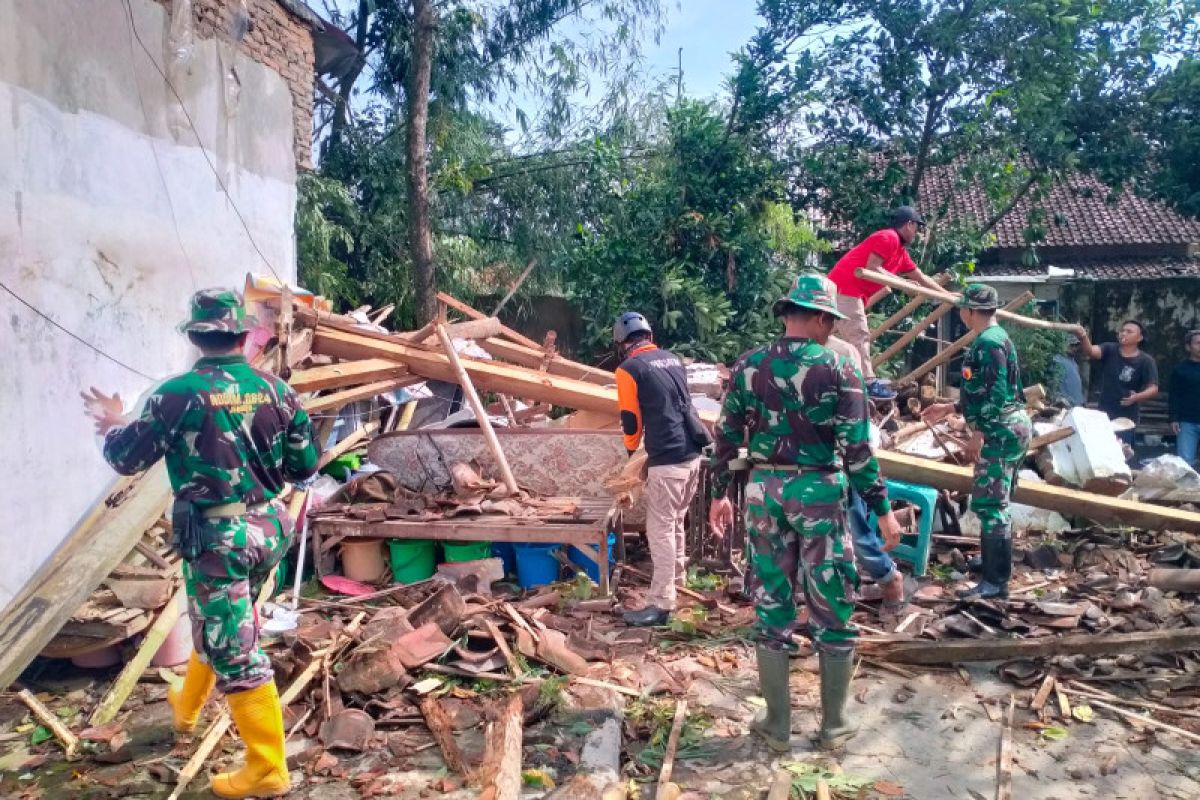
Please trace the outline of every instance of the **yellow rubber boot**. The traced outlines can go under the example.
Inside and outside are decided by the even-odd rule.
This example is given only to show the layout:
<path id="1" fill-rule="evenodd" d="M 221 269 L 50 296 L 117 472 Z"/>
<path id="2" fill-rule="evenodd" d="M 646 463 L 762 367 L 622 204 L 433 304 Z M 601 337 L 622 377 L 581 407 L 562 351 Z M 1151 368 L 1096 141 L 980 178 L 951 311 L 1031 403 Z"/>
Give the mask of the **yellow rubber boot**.
<path id="1" fill-rule="evenodd" d="M 233 719 L 246 746 L 245 766 L 236 772 L 219 774 L 213 777 L 211 788 L 216 795 L 225 798 L 255 798 L 276 797 L 287 793 L 290 787 L 290 779 L 285 760 L 282 711 L 275 683 L 271 681 L 252 690 L 227 695 Z"/>
<path id="2" fill-rule="evenodd" d="M 180 733 L 190 733 L 194 731 L 205 703 L 216 683 L 216 675 L 212 668 L 198 657 L 194 650 L 188 663 L 182 688 L 178 690 L 168 689 L 167 699 L 174 712 L 174 729 Z"/>

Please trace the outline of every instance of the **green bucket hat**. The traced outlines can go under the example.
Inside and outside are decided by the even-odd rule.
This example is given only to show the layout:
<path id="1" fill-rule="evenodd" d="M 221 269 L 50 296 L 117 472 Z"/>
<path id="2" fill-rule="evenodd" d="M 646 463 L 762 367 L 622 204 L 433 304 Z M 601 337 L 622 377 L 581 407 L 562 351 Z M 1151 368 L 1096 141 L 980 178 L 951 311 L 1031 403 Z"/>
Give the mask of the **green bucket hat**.
<path id="1" fill-rule="evenodd" d="M 956 304 L 957 306 L 970 309 L 993 310 L 1000 307 L 998 294 L 995 288 L 982 284 L 968 284 Z"/>
<path id="2" fill-rule="evenodd" d="M 245 333 L 255 320 L 247 314 L 240 295 L 232 290 L 215 288 L 197 291 L 192 297 L 190 307 L 190 318 L 179 326 L 180 331 L 200 333 L 223 332 L 238 334 Z"/>
<path id="3" fill-rule="evenodd" d="M 838 319 L 845 319 L 845 315 L 838 311 L 835 300 L 835 295 L 831 288 L 831 283 L 824 276 L 811 272 L 798 275 L 787 294 L 775 302 L 772 309 L 775 316 L 780 316 L 788 305 L 829 313 Z"/>

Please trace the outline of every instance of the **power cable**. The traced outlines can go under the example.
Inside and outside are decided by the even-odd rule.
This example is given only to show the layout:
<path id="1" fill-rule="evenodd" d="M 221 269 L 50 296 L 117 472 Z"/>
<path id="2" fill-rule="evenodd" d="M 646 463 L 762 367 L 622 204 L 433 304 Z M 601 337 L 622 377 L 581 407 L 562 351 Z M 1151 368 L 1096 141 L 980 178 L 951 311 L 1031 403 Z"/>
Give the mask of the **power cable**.
<path id="1" fill-rule="evenodd" d="M 285 282 L 259 247 L 255 240 L 248 224 L 234 200 L 219 171 L 209 156 L 197 127 L 187 109 L 182 97 L 141 37 L 136 25 L 130 0 L 123 0 L 132 34 L 145 54 L 174 96 L 195 137 L 201 153 L 226 197 L 232 210 L 244 229 L 250 243 L 260 258 L 277 280 L 281 283 Z"/>
<path id="2" fill-rule="evenodd" d="M 4 283 L 0 281 L 0 287 L 20 303 L 51 325 L 104 358 L 147 380 L 154 381 L 155 379 L 143 372 L 110 355 L 65 327 L 27 301 Z"/>

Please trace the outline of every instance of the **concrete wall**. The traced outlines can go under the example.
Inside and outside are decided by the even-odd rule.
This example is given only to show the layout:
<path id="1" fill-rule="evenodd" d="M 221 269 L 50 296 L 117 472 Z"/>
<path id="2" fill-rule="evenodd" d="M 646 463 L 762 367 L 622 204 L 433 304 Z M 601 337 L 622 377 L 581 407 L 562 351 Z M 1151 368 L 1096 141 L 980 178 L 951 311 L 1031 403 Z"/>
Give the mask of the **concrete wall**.
<path id="1" fill-rule="evenodd" d="M 285 277 L 294 276 L 295 126 L 293 91 L 280 75 L 231 45 L 197 37 L 189 69 L 177 86 L 208 156 L 189 127 L 179 130 L 177 100 L 134 37 L 124 0 L 0 0 L 0 221 L 0 279 L 38 309 L 95 346 L 156 379 L 186 368 L 193 353 L 175 329 L 194 288 L 241 284 L 247 271 L 268 271 L 234 212 L 240 210 L 266 259 Z M 113 479 L 82 413 L 78 391 L 92 385 L 119 392 L 131 403 L 154 383 L 110 362 L 56 329 L 0 289 L 0 336 L 7 369 L 0 390 L 0 419 L 4 420 L 3 473 L 0 477 L 0 607 L 5 606 Z M 128 0 L 137 30 L 156 63 L 164 65 L 166 9 L 154 0 Z M 231 67 L 241 94 L 232 106 L 223 98 L 222 87 Z M 229 188 L 232 203 L 218 184 L 217 173 Z"/>

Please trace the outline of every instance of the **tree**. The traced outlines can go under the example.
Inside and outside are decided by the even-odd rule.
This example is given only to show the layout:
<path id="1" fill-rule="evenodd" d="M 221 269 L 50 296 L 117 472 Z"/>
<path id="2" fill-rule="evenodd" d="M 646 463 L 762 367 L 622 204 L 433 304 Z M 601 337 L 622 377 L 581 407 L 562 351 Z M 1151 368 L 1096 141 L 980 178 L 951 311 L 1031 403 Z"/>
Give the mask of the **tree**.
<path id="1" fill-rule="evenodd" d="M 987 234 L 1026 197 L 1032 196 L 1085 163 L 1085 156 L 1109 146 L 1128 152 L 1129 131 L 1110 117 L 1097 117 L 1097 109 L 1123 107 L 1126 97 L 1162 69 L 1154 59 L 1178 51 L 1195 30 L 1194 3 L 1133 0 L 1098 3 L 1082 0 L 863 0 L 845 3 L 762 0 L 758 6 L 765 22 L 741 56 L 733 83 L 738 125 L 756 126 L 785 152 L 792 169 L 793 201 L 805 208 L 817 208 L 835 225 L 860 233 L 880 224 L 887 208 L 903 202 L 921 204 L 930 169 L 952 169 L 962 181 L 982 186 L 991 201 L 993 213 L 956 230 L 949 247 L 930 249 L 960 266 L 987 243 Z M 1035 207 L 1026 238 L 1036 243 L 1040 210 Z M 945 209 L 926 208 L 936 218 Z"/>
<path id="2" fill-rule="evenodd" d="M 426 135 L 435 28 L 432 0 L 413 0 L 412 55 L 406 92 L 407 118 L 407 167 L 408 229 L 416 296 L 417 323 L 423 325 L 433 320 L 437 313 L 436 289 L 430 220 L 426 156 Z"/>

